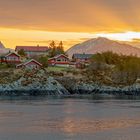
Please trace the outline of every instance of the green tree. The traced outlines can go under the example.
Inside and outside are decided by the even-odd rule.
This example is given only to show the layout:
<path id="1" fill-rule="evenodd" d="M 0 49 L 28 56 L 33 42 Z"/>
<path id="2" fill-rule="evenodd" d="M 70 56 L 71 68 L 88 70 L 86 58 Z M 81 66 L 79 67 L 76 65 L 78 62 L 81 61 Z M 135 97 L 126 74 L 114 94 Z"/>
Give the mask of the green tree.
<path id="1" fill-rule="evenodd" d="M 64 47 L 63 46 L 63 42 L 61 40 L 57 48 L 57 53 L 60 54 L 65 54 Z"/>
<path id="2" fill-rule="evenodd" d="M 44 66 L 42 67 L 47 67 L 48 65 L 48 56 L 40 56 L 38 59 L 38 61 Z"/>
<path id="3" fill-rule="evenodd" d="M 102 53 L 98 53 L 92 56 L 90 66 L 90 71 L 95 70 L 97 73 L 97 71 L 102 70 L 102 72 L 106 72 L 106 76 L 108 73 L 109 75 L 107 76 L 111 76 L 111 77 L 115 83 L 123 84 L 128 85 L 128 84 L 130 85 L 136 82 L 137 79 L 140 78 L 140 58 L 136 56 L 132 55 L 128 56 L 124 55 L 119 55 L 115 53 L 111 52 L 106 52 Z M 103 66 L 106 66 L 111 69 L 107 69 L 107 71 L 106 71 L 106 67 Z"/>
<path id="4" fill-rule="evenodd" d="M 63 48 L 63 43 L 61 40 L 58 46 L 57 47 L 55 43 L 53 40 L 50 44 L 50 51 L 49 56 L 52 57 L 53 57 L 59 54 L 65 54 L 64 47 Z"/>
<path id="5" fill-rule="evenodd" d="M 49 55 L 50 57 L 54 57 L 56 54 L 56 46 L 54 41 L 52 41 L 49 46 L 50 46 L 50 51 Z"/>
<path id="6" fill-rule="evenodd" d="M 119 63 L 121 62 L 119 61 L 121 61 L 123 56 L 119 56 L 119 55 L 110 51 L 106 51 L 108 52 L 98 53 L 94 55 L 93 56 L 91 59 L 91 61 L 105 63 L 111 65 L 115 65 Z"/>
<path id="7" fill-rule="evenodd" d="M 123 55 L 123 59 L 122 62 L 116 65 L 117 72 L 118 71 L 121 73 L 123 73 L 127 76 L 123 77 L 125 76 L 120 77 L 121 79 L 125 78 L 127 83 L 131 84 L 135 82 L 140 75 L 140 70 L 139 72 L 140 68 L 140 58 L 133 56 L 126 56 L 124 57 Z"/>
<path id="8" fill-rule="evenodd" d="M 23 57 L 26 57 L 26 53 L 25 53 L 24 49 L 20 49 L 18 52 L 19 55 Z"/>

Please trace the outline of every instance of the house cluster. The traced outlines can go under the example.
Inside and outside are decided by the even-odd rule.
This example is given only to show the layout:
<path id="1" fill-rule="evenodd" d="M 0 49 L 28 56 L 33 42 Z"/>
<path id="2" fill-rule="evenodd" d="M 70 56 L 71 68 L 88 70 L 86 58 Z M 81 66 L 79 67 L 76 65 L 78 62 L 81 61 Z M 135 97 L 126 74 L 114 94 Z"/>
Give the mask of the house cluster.
<path id="1" fill-rule="evenodd" d="M 17 67 L 15 68 L 27 68 L 31 69 L 35 68 L 35 69 L 40 67 L 43 65 L 37 61 L 33 59 L 28 60 L 24 62 L 22 60 L 20 55 L 19 55 L 15 52 L 11 52 L 6 55 L 4 56 L 1 56 L 0 62 L 3 63 L 14 65 Z"/>
<path id="2" fill-rule="evenodd" d="M 84 53 L 80 54 L 73 54 L 72 59 L 70 59 L 67 55 L 61 54 L 57 55 L 54 57 L 49 59 L 48 61 L 49 65 L 54 66 L 59 66 L 70 67 L 83 68 L 87 65 L 88 65 L 90 61 L 90 57 L 91 58 L 93 54 L 87 54 Z"/>
<path id="3" fill-rule="evenodd" d="M 36 69 L 42 67 L 42 64 L 38 62 L 38 61 L 34 59 L 29 59 L 33 56 L 44 55 L 48 55 L 49 51 L 49 47 L 43 46 L 17 46 L 15 50 L 15 52 L 9 52 L 9 53 L 5 55 L 0 57 L 1 64 L 2 63 L 12 64 L 16 66 L 16 68 L 23 68 Z M 88 54 L 82 53 L 84 54 L 73 54 L 72 59 L 68 59 L 70 58 L 66 55 L 62 54 L 60 54 L 48 59 L 48 62 L 49 66 L 53 66 L 68 67 L 84 68 L 85 66 L 89 64 L 90 59 L 92 55 L 93 54 Z M 20 50 L 24 50 L 24 51 L 26 54 L 28 59 L 24 60 L 23 60 L 21 56 L 17 53 Z"/>

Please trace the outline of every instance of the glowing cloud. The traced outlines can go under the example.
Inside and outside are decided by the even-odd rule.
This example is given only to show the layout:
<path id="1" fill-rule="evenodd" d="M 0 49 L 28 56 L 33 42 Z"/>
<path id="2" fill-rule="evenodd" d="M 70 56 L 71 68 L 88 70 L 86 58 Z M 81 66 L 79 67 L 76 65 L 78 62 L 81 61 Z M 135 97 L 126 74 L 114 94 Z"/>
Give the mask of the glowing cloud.
<path id="1" fill-rule="evenodd" d="M 21 0 L 23 1 L 17 0 L 0 0 L 0 20 L 1 18 L 0 27 L 0 40 L 4 42 L 7 47 L 13 48 L 17 45 L 35 45 L 38 43 L 42 45 L 48 45 L 49 40 L 63 40 L 66 44 L 66 49 L 72 45 L 77 42 L 78 43 L 81 41 L 80 38 L 92 38 L 100 36 L 107 37 L 111 39 L 120 40 L 130 41 L 134 39 L 140 39 L 140 34 L 139 36 L 140 28 L 140 18 L 139 14 L 140 0 Z"/>

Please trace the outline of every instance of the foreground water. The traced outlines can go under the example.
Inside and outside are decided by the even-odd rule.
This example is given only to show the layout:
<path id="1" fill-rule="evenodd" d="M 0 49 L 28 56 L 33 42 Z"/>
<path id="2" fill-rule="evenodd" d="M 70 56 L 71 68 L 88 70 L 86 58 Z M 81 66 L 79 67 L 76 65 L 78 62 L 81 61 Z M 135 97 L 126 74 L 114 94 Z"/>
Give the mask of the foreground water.
<path id="1" fill-rule="evenodd" d="M 116 97 L 106 96 L 101 95 L 101 96 L 63 97 L 21 97 L 23 98 L 15 97 L 0 97 L 0 140 L 94 140 L 131 140 L 140 140 L 140 98 L 126 97 Z"/>

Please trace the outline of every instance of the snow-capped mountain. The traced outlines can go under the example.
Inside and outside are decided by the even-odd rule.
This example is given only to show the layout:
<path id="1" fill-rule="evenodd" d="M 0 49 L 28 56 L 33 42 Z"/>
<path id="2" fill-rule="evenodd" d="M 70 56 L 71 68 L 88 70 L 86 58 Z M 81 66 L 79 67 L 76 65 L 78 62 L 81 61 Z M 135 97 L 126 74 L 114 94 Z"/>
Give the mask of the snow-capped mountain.
<path id="1" fill-rule="evenodd" d="M 67 53 L 71 58 L 74 53 L 82 53 L 93 54 L 109 51 L 111 51 L 115 53 L 126 55 L 132 55 L 130 54 L 136 55 L 140 57 L 140 48 L 137 48 L 133 46 L 128 44 L 122 43 L 115 41 L 107 39 L 108 38 L 98 37 L 100 38 L 91 39 L 80 44 L 75 45 L 68 50 L 67 49 Z"/>

